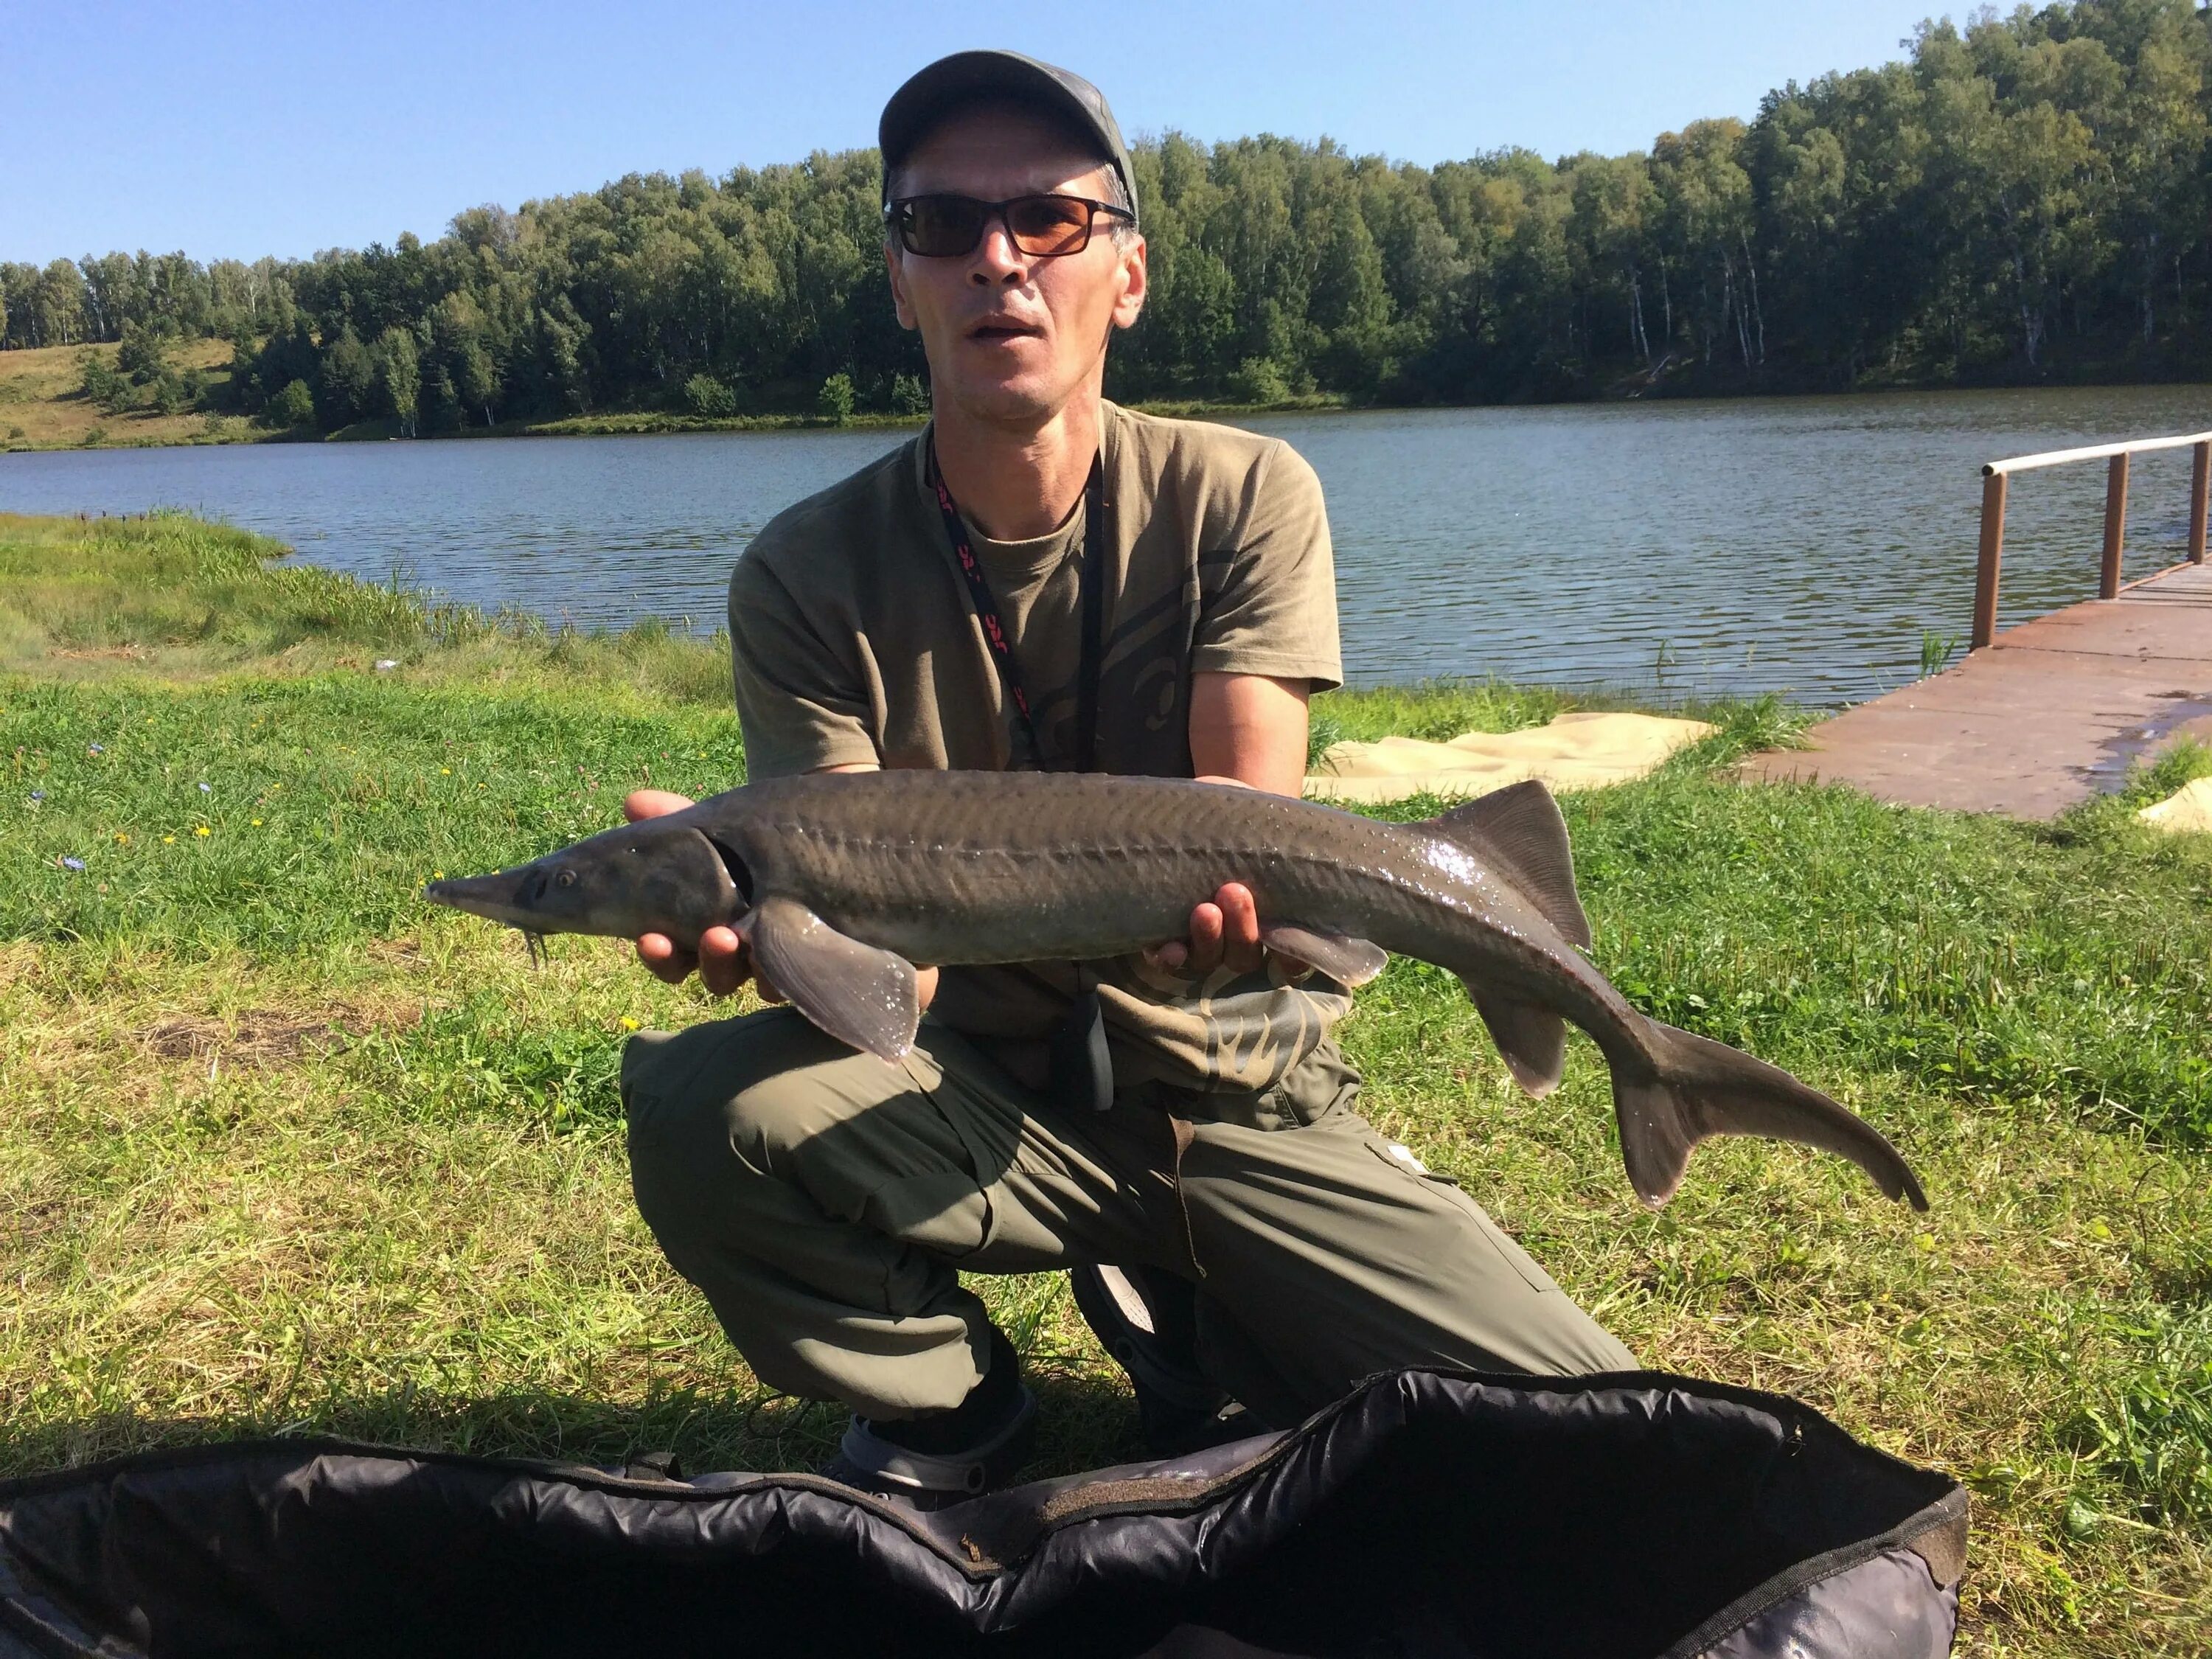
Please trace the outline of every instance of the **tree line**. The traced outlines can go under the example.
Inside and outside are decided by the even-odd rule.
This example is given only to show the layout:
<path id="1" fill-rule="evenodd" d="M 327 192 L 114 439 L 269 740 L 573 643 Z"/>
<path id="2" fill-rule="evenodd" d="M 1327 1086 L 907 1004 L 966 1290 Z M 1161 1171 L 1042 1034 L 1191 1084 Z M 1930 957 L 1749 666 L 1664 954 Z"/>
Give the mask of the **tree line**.
<path id="1" fill-rule="evenodd" d="M 2212 364 L 2212 25 L 2191 0 L 2081 0 L 1920 27 L 1902 60 L 1771 92 L 1753 120 L 1700 119 L 1631 155 L 1546 158 L 1516 149 L 1425 167 L 1269 136 L 1207 144 L 1173 133 L 1134 149 L 1152 288 L 1144 318 L 1111 357 L 1109 391 L 1119 398 L 1275 403 L 1309 394 L 1407 404 L 1565 398 L 1645 388 L 1703 392 L 2046 380 L 2205 377 Z M 876 154 L 856 150 L 728 174 L 630 175 L 592 192 L 459 213 L 441 238 L 252 264 L 125 254 L 0 267 L 0 344 L 20 347 L 145 338 L 114 398 L 159 394 L 161 340 L 212 335 L 235 342 L 232 398 L 280 423 L 331 426 L 382 417 L 405 432 L 636 408 L 719 413 L 921 409 L 927 400 L 919 344 L 893 319 L 883 279 Z"/>

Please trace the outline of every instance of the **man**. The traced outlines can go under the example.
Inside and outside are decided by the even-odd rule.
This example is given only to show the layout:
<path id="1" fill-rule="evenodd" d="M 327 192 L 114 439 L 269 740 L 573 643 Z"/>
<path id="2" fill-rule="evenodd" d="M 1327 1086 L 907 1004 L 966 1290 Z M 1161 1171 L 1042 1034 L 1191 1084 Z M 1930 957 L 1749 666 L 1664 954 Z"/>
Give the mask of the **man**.
<path id="1" fill-rule="evenodd" d="M 1370 1128 L 1354 1109 L 1359 1080 L 1328 1035 L 1350 996 L 1263 953 L 1250 892 L 1235 884 L 1195 899 L 1188 937 L 1127 961 L 923 971 L 923 1035 L 902 1067 L 847 1049 L 786 1007 L 633 1041 L 623 1070 L 637 1201 L 674 1267 L 703 1290 L 731 1339 L 766 1384 L 854 1411 L 832 1474 L 927 1506 L 1004 1480 L 1021 1462 L 1035 1407 L 1009 1343 L 958 1275 L 1073 1269 L 1079 1306 L 1134 1379 L 1148 1436 L 1159 1447 L 1295 1421 L 1373 1370 L 1424 1362 L 1563 1374 L 1634 1365 L 1470 1200 Z M 899 766 L 1194 775 L 1295 794 L 1305 763 L 1308 695 L 1340 675 L 1331 556 L 1318 480 L 1287 446 L 1227 428 L 1140 417 L 1102 399 L 1107 342 L 1141 312 L 1147 270 L 1127 151 L 1102 95 L 1076 76 L 1008 52 L 963 52 L 927 67 L 891 97 L 882 118 L 887 268 L 898 319 L 920 332 L 932 376 L 933 422 L 919 439 L 767 526 L 734 571 L 730 610 L 738 702 L 752 777 Z M 659 935 L 638 942 L 648 967 L 731 994 L 750 971 L 738 938 L 719 929 L 690 957 Z M 676 809 L 682 798 L 643 791 L 627 804 L 634 817 Z"/>

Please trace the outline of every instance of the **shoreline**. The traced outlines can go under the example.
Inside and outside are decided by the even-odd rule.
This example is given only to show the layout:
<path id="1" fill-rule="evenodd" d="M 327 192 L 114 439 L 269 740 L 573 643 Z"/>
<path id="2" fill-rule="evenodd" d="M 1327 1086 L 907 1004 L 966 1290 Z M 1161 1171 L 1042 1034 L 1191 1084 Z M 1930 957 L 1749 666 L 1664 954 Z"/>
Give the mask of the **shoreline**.
<path id="1" fill-rule="evenodd" d="M 247 416 L 228 415 L 204 416 L 205 430 L 171 435 L 105 435 L 95 441 L 64 442 L 0 439 L 0 454 L 263 445 L 468 441 L 501 439 L 919 429 L 927 416 L 862 413 L 841 421 L 803 414 L 702 417 L 660 411 L 632 411 L 545 420 L 518 420 L 404 439 L 390 419 L 360 422 L 327 433 L 270 429 L 255 426 Z M 1358 413 L 1445 405 L 1354 405 L 1341 398 L 1314 398 L 1266 405 L 1198 402 L 1139 403 L 1129 406 L 1143 412 L 1188 419 L 1222 419 L 1280 414 Z"/>
<path id="2" fill-rule="evenodd" d="M 241 413 L 205 412 L 163 416 L 137 410 L 100 418 L 80 435 L 35 436 L 10 418 L 17 408 L 78 417 L 82 394 L 75 391 L 40 398 L 10 395 L 11 372 L 22 359 L 72 355 L 82 348 L 57 348 L 40 352 L 0 351 L 0 455 L 223 446 L 482 441 L 490 439 L 894 431 L 918 428 L 926 416 L 860 411 L 841 421 L 816 414 L 795 412 L 707 417 L 666 410 L 618 410 L 546 419 L 525 418 L 403 439 L 389 417 L 356 422 L 331 431 L 270 429 Z M 1678 391 L 1661 386 L 1626 392 L 1609 386 L 1582 397 L 1469 403 L 1357 402 L 1344 394 L 1316 393 L 1261 404 L 1206 399 L 1135 399 L 1124 405 L 1139 412 L 1180 419 L 1232 421 L 1291 415 L 1371 415 L 1647 405 L 1689 406 L 1810 399 L 1873 399 L 1888 396 L 2212 387 L 2212 379 L 2134 379 L 1919 383 L 1887 382 L 1839 388 L 1779 387 Z"/>

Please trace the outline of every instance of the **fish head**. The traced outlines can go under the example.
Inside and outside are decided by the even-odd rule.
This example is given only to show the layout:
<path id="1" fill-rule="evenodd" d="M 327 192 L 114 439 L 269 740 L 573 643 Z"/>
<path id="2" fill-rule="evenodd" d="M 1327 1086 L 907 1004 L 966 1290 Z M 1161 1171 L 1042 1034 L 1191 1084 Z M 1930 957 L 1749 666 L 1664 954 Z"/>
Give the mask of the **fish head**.
<path id="1" fill-rule="evenodd" d="M 659 932 L 689 950 L 709 927 L 731 923 L 749 906 L 743 867 L 699 829 L 672 815 L 608 830 L 522 866 L 475 877 L 435 881 L 424 888 L 425 899 L 535 933 L 565 933 L 626 938 Z"/>

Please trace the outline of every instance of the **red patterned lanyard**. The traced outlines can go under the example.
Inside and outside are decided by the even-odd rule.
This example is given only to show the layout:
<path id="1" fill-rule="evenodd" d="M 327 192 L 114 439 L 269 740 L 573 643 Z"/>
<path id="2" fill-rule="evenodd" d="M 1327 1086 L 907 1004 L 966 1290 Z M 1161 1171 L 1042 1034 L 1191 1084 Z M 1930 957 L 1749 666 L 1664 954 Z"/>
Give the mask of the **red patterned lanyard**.
<path id="1" fill-rule="evenodd" d="M 1006 629 L 968 532 L 938 466 L 933 438 L 928 446 L 927 475 L 939 504 L 955 560 L 966 581 L 970 601 L 984 632 L 1030 765 L 1044 769 L 1045 755 Z M 1103 463 L 1095 454 L 1085 490 L 1085 526 L 1081 585 L 1083 638 L 1078 686 L 1076 771 L 1096 770 L 1098 684 L 1103 656 Z"/>

